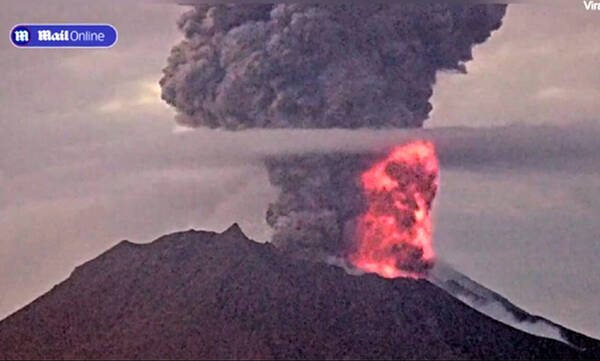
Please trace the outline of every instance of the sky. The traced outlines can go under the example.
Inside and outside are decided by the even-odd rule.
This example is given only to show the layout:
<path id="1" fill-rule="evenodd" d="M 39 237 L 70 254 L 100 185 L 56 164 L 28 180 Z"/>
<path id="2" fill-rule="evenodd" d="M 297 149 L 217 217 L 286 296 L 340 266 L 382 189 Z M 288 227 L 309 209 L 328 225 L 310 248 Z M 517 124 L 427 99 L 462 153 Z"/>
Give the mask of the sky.
<path id="1" fill-rule="evenodd" d="M 261 155 L 306 149 L 317 146 L 334 147 L 357 143 L 369 148 L 383 135 L 389 143 L 404 132 L 326 132 L 252 131 L 237 133 L 204 130 L 184 131 L 174 126 L 174 110 L 161 101 L 158 82 L 171 47 L 182 38 L 175 23 L 184 8 L 172 4 L 135 0 L 90 2 L 59 0 L 51 2 L 26 1 L 6 2 L 0 15 L 0 31 L 8 36 L 0 44 L 0 66 L 4 80 L 0 85 L 0 316 L 7 316 L 66 278 L 75 267 L 125 239 L 146 243 L 166 233 L 192 228 L 221 231 L 236 221 L 249 236 L 264 243 L 271 235 L 263 217 L 268 205 L 277 195 L 277 189 L 270 186 L 260 160 Z M 525 309 L 600 339 L 600 261 L 600 228 L 597 224 L 600 208 L 600 128 L 596 119 L 599 112 L 600 12 L 587 12 L 579 1 L 559 1 L 511 4 L 501 29 L 474 51 L 474 60 L 467 64 L 468 74 L 440 73 L 432 100 L 434 109 L 426 126 L 438 143 L 442 161 L 441 190 L 435 204 L 435 245 L 438 256 L 472 278 L 503 295 Z M 119 43 L 112 49 L 47 50 L 17 49 L 9 44 L 8 34 L 14 24 L 40 22 L 112 23 L 119 31 Z"/>

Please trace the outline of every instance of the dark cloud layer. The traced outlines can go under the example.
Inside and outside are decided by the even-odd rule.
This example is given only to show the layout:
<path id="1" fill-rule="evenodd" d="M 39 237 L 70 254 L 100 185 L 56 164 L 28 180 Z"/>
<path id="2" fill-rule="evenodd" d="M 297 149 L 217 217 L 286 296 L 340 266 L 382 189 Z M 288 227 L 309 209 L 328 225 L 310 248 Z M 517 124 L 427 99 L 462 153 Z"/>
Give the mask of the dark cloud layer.
<path id="1" fill-rule="evenodd" d="M 293 128 L 417 127 L 421 126 L 432 108 L 429 100 L 438 69 L 465 72 L 464 62 L 472 59 L 471 47 L 486 40 L 492 31 L 500 27 L 506 5 L 452 5 L 440 3 L 417 4 L 413 3 L 349 3 L 330 5 L 288 4 L 270 5 L 198 5 L 181 17 L 179 25 L 186 39 L 173 49 L 161 81 L 163 98 L 179 112 L 178 121 L 184 125 L 239 129 L 255 127 Z"/>

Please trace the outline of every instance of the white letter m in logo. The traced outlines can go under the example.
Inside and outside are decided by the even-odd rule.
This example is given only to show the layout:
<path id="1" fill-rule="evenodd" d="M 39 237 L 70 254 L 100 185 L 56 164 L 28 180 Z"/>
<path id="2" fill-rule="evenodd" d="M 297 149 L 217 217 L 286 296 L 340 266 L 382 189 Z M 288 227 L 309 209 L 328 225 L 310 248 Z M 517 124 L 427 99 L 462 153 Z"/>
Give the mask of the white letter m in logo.
<path id="1" fill-rule="evenodd" d="M 29 40 L 29 32 L 25 30 L 17 30 L 19 31 L 15 31 L 15 41 L 18 42 L 28 42 Z"/>

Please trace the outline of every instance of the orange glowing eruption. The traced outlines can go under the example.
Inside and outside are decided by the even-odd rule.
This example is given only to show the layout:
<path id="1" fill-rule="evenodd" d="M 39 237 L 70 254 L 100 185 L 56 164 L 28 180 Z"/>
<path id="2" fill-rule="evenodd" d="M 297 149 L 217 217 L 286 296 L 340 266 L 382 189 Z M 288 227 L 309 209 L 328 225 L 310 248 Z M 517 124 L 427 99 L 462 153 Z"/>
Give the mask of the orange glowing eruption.
<path id="1" fill-rule="evenodd" d="M 405 277 L 420 278 L 433 266 L 435 256 L 432 245 L 432 223 L 430 213 L 432 203 L 438 188 L 438 162 L 433 143 L 425 141 L 416 141 L 394 149 L 387 158 L 379 162 L 362 174 L 362 185 L 368 204 L 366 213 L 361 216 L 357 225 L 357 233 L 356 248 L 350 256 L 350 261 L 358 268 L 371 273 L 375 273 L 387 278 Z"/>

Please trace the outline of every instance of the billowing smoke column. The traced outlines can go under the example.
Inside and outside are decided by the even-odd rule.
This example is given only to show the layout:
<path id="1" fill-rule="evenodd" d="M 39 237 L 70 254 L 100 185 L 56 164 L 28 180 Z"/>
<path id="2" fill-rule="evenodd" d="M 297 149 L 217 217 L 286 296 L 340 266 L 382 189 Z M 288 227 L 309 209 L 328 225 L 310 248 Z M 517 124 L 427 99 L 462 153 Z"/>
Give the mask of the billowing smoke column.
<path id="1" fill-rule="evenodd" d="M 472 58 L 471 47 L 486 40 L 500 25 L 506 9 L 506 5 L 447 2 L 355 1 L 311 4 L 199 5 L 183 15 L 179 23 L 186 39 L 173 48 L 161 80 L 162 98 L 177 109 L 177 121 L 183 125 L 237 130 L 251 128 L 338 128 L 421 127 L 432 108 L 429 102 L 438 70 L 465 72 L 464 62 Z M 267 221 L 274 229 L 273 242 L 283 249 L 308 257 L 340 256 L 362 269 L 389 277 L 422 275 L 432 266 L 430 207 L 437 188 L 437 165 L 431 143 L 417 143 L 396 149 L 390 154 L 312 154 L 279 156 L 265 160 L 271 182 L 281 188 L 281 194 L 268 210 Z"/>
<path id="2" fill-rule="evenodd" d="M 267 159 L 266 163 L 270 182 L 281 190 L 277 200 L 271 204 L 267 212 L 267 222 L 274 230 L 272 242 L 281 248 L 307 258 L 318 258 L 323 259 L 331 255 L 346 257 L 348 249 L 352 246 L 351 240 L 355 239 L 356 219 L 368 209 L 368 199 L 362 189 L 361 174 L 371 166 L 382 155 L 365 154 L 327 153 L 329 154 L 309 154 L 280 156 Z"/>
<path id="3" fill-rule="evenodd" d="M 438 163 L 432 143 L 417 141 L 393 149 L 390 154 L 313 154 L 277 157 L 268 159 L 267 164 L 271 182 L 282 189 L 279 198 L 271 204 L 267 214 L 267 221 L 275 229 L 273 242 L 280 248 L 308 258 L 325 259 L 332 255 L 349 260 L 355 267 L 387 277 L 422 277 L 433 265 L 432 228 L 430 211 L 438 186 Z"/>
<path id="4" fill-rule="evenodd" d="M 432 107 L 429 102 L 437 70 L 465 71 L 464 62 L 472 58 L 472 45 L 485 41 L 493 30 L 497 29 L 505 12 L 505 5 L 434 2 L 377 1 L 373 3 L 350 1 L 346 3 L 320 4 L 198 5 L 181 17 L 179 25 L 186 39 L 173 49 L 161 82 L 163 99 L 177 108 L 179 123 L 189 126 L 221 127 L 226 129 L 263 128 L 298 128 L 421 127 Z"/>

